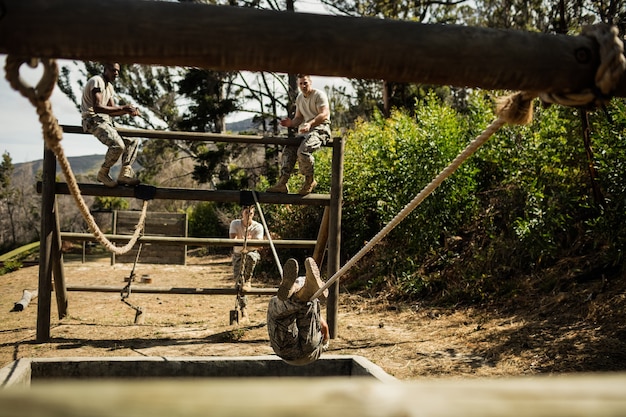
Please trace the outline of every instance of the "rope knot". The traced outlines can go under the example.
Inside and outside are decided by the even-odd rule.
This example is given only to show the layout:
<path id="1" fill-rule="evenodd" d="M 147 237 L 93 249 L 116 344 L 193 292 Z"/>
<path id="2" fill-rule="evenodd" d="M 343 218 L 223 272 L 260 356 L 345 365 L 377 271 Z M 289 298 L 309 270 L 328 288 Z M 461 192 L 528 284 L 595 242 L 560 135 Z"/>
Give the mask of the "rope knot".
<path id="1" fill-rule="evenodd" d="M 498 98 L 496 102 L 496 114 L 508 124 L 517 124 L 521 125 L 528 124 L 532 121 L 533 113 L 532 100 L 537 96 L 533 94 L 525 92 L 520 92 L 507 96 Z"/>
<path id="2" fill-rule="evenodd" d="M 565 93 L 543 93 L 539 95 L 542 101 L 551 104 L 559 104 L 574 107 L 597 106 L 601 107 L 609 102 L 612 97 L 612 93 L 619 83 L 626 68 L 626 61 L 623 42 L 620 38 L 617 27 L 601 23 L 584 27 L 581 34 L 594 40 L 599 48 L 600 63 L 594 79 L 594 86 L 579 92 Z"/>

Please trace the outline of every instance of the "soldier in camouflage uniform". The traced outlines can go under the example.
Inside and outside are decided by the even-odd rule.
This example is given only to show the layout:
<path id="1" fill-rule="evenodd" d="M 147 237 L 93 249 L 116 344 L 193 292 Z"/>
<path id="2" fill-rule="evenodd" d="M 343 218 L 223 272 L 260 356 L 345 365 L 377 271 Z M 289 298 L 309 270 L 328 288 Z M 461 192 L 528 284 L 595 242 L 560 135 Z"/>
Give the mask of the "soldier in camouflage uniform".
<path id="1" fill-rule="evenodd" d="M 233 273 L 236 287 L 247 291 L 251 289 L 251 282 L 255 267 L 261 258 L 257 248 L 247 244 L 243 246 L 234 246 L 232 257 Z M 260 240 L 264 239 L 264 230 L 262 225 L 253 219 L 255 214 L 255 206 L 243 206 L 241 213 L 241 219 L 236 219 L 231 222 L 229 228 L 229 235 L 231 239 L 249 239 Z M 247 296 L 243 295 L 238 297 L 239 306 L 242 313 L 242 317 L 247 317 Z"/>
<path id="2" fill-rule="evenodd" d="M 286 362 L 292 365 L 305 365 L 318 359 L 323 351 L 328 348 L 329 334 L 328 325 L 321 315 L 319 299 L 309 300 L 323 285 L 318 268 L 313 258 L 307 258 L 305 262 L 306 276 L 298 278 L 298 262 L 294 259 L 289 259 L 284 266 L 283 279 L 276 295 L 270 299 L 267 314 L 267 321 L 270 344 L 275 353 Z M 321 297 L 323 302 L 328 293 L 326 289 Z"/>
<path id="3" fill-rule="evenodd" d="M 287 183 L 294 169 L 296 162 L 298 162 L 300 173 L 305 176 L 305 181 L 298 193 L 304 195 L 311 193 L 317 184 L 314 178 L 314 158 L 312 154 L 328 142 L 331 136 L 330 121 L 330 110 L 327 96 L 324 91 L 312 88 L 310 75 L 298 74 L 298 84 L 301 91 L 296 100 L 296 111 L 293 119 L 287 118 L 280 121 L 281 125 L 287 127 L 298 128 L 298 138 L 302 139 L 299 146 L 289 145 L 284 148 L 281 161 L 281 176 L 277 184 L 267 189 L 267 192 L 288 193 Z"/>
<path id="4" fill-rule="evenodd" d="M 105 63 L 103 75 L 97 75 L 89 79 L 83 91 L 81 103 L 82 126 L 84 131 L 92 134 L 108 147 L 104 162 L 97 175 L 97 180 L 101 182 L 108 187 L 114 187 L 120 184 L 133 186 L 139 184 L 131 166 L 137 157 L 138 145 L 138 139 L 129 139 L 121 137 L 114 127 L 112 117 L 126 115 L 139 116 L 138 110 L 131 105 L 116 105 L 113 98 L 115 93 L 113 83 L 119 75 L 120 67 L 119 63 Z M 122 167 L 116 182 L 109 174 L 111 168 L 122 156 Z"/>

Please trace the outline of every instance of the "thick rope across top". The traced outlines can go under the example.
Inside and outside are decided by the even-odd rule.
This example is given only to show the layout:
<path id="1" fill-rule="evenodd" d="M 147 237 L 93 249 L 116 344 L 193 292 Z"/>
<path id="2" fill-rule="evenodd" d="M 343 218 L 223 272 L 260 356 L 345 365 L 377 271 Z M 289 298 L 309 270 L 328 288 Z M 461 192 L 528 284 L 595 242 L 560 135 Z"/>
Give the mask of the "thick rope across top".
<path id="1" fill-rule="evenodd" d="M 121 255 L 130 251 L 139 238 L 144 227 L 147 210 L 147 200 L 143 201 L 142 212 L 139 221 L 131 238 L 125 246 L 121 247 L 116 246 L 106 238 L 96 223 L 83 198 L 69 162 L 66 157 L 61 143 L 63 132 L 52 112 L 51 104 L 49 99 L 58 78 L 58 67 L 55 59 L 45 59 L 41 61 L 45 70 L 41 79 L 35 88 L 30 86 L 19 76 L 19 68 L 25 63 L 32 67 L 38 66 L 36 60 L 7 56 L 5 65 L 6 77 L 12 87 L 26 97 L 36 109 L 42 127 L 45 144 L 56 156 L 68 184 L 69 190 L 94 237 L 111 252 Z"/>

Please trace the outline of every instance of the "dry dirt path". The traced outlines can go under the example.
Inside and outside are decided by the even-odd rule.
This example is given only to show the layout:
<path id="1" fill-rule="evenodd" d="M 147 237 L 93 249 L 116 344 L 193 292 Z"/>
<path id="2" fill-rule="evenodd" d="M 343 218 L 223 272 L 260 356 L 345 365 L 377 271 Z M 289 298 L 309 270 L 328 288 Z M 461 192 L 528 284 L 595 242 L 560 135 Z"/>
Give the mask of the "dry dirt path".
<path id="1" fill-rule="evenodd" d="M 135 311 L 120 301 L 120 293 L 69 292 L 69 316 L 59 321 L 54 296 L 52 307 L 51 340 L 45 343 L 35 343 L 37 299 L 21 312 L 10 312 L 24 289 L 36 289 L 38 279 L 38 267 L 28 267 L 0 277 L 0 366 L 19 358 L 52 357 L 161 356 L 249 356 L 273 354 L 267 337 L 266 316 L 267 296 L 249 297 L 250 319 L 231 326 L 229 312 L 235 305 L 235 296 L 197 295 L 132 294 L 129 301 L 146 311 L 143 324 L 134 324 Z M 540 338 L 569 339 L 591 330 L 581 326 L 553 334 L 547 323 L 533 323 L 518 314 L 508 314 L 467 309 L 447 310 L 388 304 L 384 301 L 341 293 L 337 337 L 331 341 L 329 353 L 359 355 L 382 367 L 386 372 L 400 379 L 415 379 L 427 377 L 492 377 L 568 371 L 557 367 L 579 362 L 572 352 L 560 352 L 553 349 L 568 350 L 566 343 L 551 349 Z M 134 285 L 164 287 L 228 287 L 233 284 L 229 257 L 212 257 L 192 260 L 188 266 L 154 265 L 137 265 L 137 276 L 149 275 L 153 283 Z M 122 287 L 132 268 L 129 264 L 111 266 L 108 262 L 65 262 L 66 285 L 105 285 Z M 623 343 L 614 347 L 623 350 Z"/>

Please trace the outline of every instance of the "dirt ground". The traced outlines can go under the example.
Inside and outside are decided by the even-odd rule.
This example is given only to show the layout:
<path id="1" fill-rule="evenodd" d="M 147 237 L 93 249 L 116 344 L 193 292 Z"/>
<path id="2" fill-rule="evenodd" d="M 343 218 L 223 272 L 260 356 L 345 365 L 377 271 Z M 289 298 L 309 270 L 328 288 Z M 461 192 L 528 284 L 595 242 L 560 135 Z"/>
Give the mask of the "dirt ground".
<path id="1" fill-rule="evenodd" d="M 626 371 L 626 293 L 622 287 L 608 292 L 604 281 L 602 291 L 593 290 L 600 284 L 593 282 L 587 286 L 540 300 L 529 306 L 520 305 L 516 308 L 452 309 L 431 308 L 421 304 L 399 305 L 342 291 L 339 300 L 338 331 L 327 353 L 363 356 L 397 378 L 404 380 L 446 377 L 478 378 L 576 372 Z M 69 292 L 68 316 L 59 321 L 54 294 L 52 299 L 50 341 L 43 343 L 36 343 L 37 298 L 22 312 L 11 311 L 25 289 L 37 289 L 38 266 L 31 266 L 0 277 L 0 367 L 20 358 L 59 357 L 152 356 L 248 356 L 273 354 L 269 344 L 265 317 L 268 296 L 249 297 L 249 319 L 230 325 L 230 312 L 235 306 L 235 297 L 231 295 L 162 295 L 133 293 L 127 301 L 145 310 L 143 323 L 135 325 L 135 310 L 122 302 L 119 293 Z M 212 288 L 232 286 L 230 259 L 224 255 L 202 258 L 191 258 L 187 266 L 157 265 L 136 265 L 137 277 L 150 276 L 152 283 L 137 283 L 133 286 Z M 110 265 L 108 261 L 82 263 L 65 260 L 65 278 L 68 286 L 114 286 L 122 288 L 133 264 Z"/>

